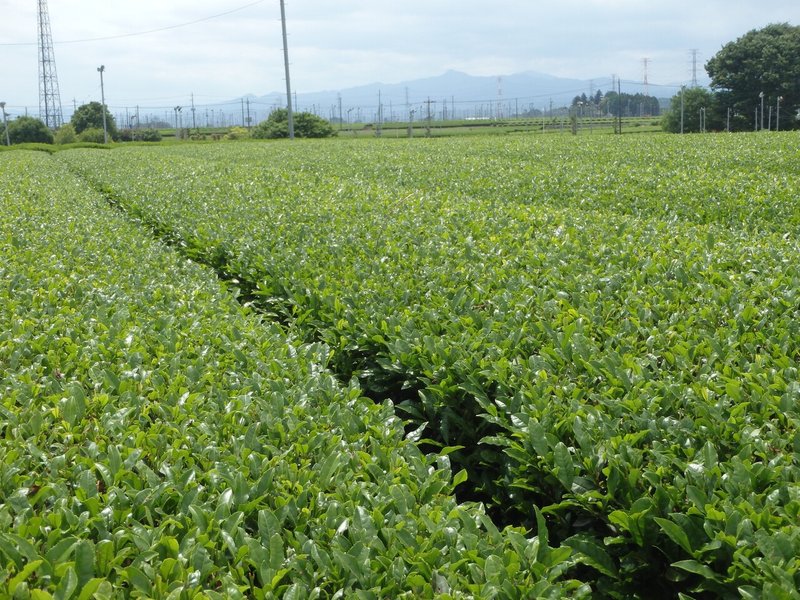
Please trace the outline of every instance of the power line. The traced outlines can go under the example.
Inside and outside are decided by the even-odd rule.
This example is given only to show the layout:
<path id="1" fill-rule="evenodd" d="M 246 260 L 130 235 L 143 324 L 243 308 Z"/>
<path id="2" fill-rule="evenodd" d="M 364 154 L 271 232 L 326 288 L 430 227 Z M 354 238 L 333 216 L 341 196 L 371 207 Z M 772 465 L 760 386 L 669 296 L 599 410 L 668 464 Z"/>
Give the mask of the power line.
<path id="1" fill-rule="evenodd" d="M 113 40 L 139 36 L 181 28 L 212 20 L 232 14 L 262 3 L 267 0 L 256 0 L 256 1 L 227 11 L 187 22 L 144 31 L 108 36 L 73 40 L 57 41 L 52 43 L 59 45 L 66 44 L 74 44 Z M 37 45 L 37 43 L 25 42 L 15 42 L 13 43 L 0 43 L 0 46 L 30 46 Z"/>

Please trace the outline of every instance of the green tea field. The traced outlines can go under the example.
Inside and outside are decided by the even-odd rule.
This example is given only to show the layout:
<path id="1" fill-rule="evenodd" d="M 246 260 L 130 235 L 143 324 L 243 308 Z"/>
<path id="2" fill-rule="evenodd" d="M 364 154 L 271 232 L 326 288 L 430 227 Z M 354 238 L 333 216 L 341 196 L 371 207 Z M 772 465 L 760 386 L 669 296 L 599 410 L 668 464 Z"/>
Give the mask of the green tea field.
<path id="1" fill-rule="evenodd" d="M 44 599 L 138 598 L 503 599 L 552 598 L 800 598 L 800 169 L 796 133 L 752 135 L 518 136 L 183 144 L 0 154 L 0 597 Z"/>

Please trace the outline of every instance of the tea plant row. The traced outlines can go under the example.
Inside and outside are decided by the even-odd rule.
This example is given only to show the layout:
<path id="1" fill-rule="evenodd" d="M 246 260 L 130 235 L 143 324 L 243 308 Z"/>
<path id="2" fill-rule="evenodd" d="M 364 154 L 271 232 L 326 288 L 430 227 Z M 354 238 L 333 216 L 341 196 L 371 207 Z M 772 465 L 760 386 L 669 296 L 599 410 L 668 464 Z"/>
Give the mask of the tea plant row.
<path id="1" fill-rule="evenodd" d="M 241 305 L 210 270 L 186 260 L 118 212 L 55 159 L 40 153 L 9 152 L 0 156 L 0 446 L 0 597 L 37 599 L 144 598 L 504 598 L 582 596 L 589 588 L 565 575 L 580 559 L 569 547 L 550 548 L 544 529 L 534 538 L 512 527 L 500 532 L 477 505 L 459 505 L 451 493 L 465 475 L 452 473 L 446 454 L 423 456 L 388 403 L 375 404 L 355 385 L 341 385 L 327 368 L 330 352 L 324 344 L 306 343 Z"/>
<path id="2" fill-rule="evenodd" d="M 371 398 L 392 398 L 432 441 L 450 447 L 452 460 L 468 470 L 472 496 L 486 500 L 497 518 L 539 528 L 538 505 L 556 541 L 576 550 L 589 567 L 579 575 L 607 595 L 652 594 L 652 581 L 661 581 L 665 595 L 687 593 L 755 597 L 793 596 L 799 587 L 798 418 L 798 174 L 792 167 L 792 136 L 687 138 L 645 137 L 623 140 L 435 140 L 379 145 L 341 141 L 324 144 L 218 146 L 71 152 L 61 157 L 119 206 L 189 256 L 210 265 L 308 341 L 322 341 L 333 350 L 331 364 L 344 379 L 354 376 Z"/>

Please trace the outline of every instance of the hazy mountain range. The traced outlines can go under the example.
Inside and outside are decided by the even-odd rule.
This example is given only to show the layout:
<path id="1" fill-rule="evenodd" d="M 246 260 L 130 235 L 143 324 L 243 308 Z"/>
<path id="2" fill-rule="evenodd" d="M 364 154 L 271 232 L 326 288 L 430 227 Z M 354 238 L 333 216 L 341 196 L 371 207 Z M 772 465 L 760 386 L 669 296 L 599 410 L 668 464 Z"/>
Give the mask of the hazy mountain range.
<path id="1" fill-rule="evenodd" d="M 376 118 L 380 99 L 384 120 L 406 120 L 411 109 L 420 118 L 425 118 L 428 108 L 437 119 L 443 116 L 460 117 L 502 114 L 509 115 L 524 112 L 532 108 L 541 110 L 569 105 L 574 97 L 581 94 L 592 95 L 599 90 L 605 93 L 612 89 L 612 75 L 587 80 L 558 77 L 532 71 L 501 76 L 475 76 L 452 70 L 438 76 L 391 84 L 375 83 L 339 90 L 312 92 L 293 90 L 295 109 L 312 111 L 326 118 L 338 118 L 340 109 L 343 120 L 372 120 Z M 623 80 L 620 85 L 622 93 L 645 93 L 658 98 L 669 98 L 679 91 L 681 84 L 657 85 Z M 267 106 L 285 106 L 285 91 L 276 91 L 264 96 L 247 96 L 261 111 Z M 709 82 L 705 80 L 698 83 L 705 85 Z"/>

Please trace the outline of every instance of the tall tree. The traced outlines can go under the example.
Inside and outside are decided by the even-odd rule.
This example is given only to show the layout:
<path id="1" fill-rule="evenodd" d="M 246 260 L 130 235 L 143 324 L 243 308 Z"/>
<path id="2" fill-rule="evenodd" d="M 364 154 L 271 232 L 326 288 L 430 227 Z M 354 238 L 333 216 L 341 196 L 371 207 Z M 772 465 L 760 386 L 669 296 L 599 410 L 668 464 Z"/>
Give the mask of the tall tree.
<path id="1" fill-rule="evenodd" d="M 87 129 L 103 129 L 103 105 L 95 101 L 78 107 L 70 121 L 76 133 L 80 134 Z M 117 139 L 117 132 L 115 120 L 105 106 L 107 128 L 110 138 Z"/>
<path id="2" fill-rule="evenodd" d="M 725 125 L 718 108 L 718 97 L 706 89 L 697 87 L 686 89 L 672 98 L 669 110 L 665 112 L 662 118 L 662 127 L 666 132 L 681 133 L 681 114 L 683 111 L 683 133 L 700 132 L 703 122 L 706 131 L 723 130 Z"/>
<path id="3" fill-rule="evenodd" d="M 319 138 L 335 136 L 336 132 L 329 122 L 312 113 L 306 112 L 294 113 L 294 132 L 296 137 Z M 254 128 L 252 134 L 253 138 L 262 139 L 285 138 L 289 137 L 288 122 L 288 113 L 286 109 L 280 108 L 272 111 L 267 120 L 260 123 Z"/>
<path id="4" fill-rule="evenodd" d="M 773 106 L 773 124 L 780 104 L 780 129 L 798 128 L 797 112 L 800 107 L 800 27 L 783 23 L 769 25 L 761 29 L 751 31 L 736 40 L 725 45 L 705 66 L 711 80 L 711 87 L 721 93 L 720 99 L 724 104 L 723 108 L 730 108 L 741 116 L 752 116 L 764 106 L 766 112 Z M 743 118 L 736 121 L 753 123 L 752 119 Z M 761 115 L 755 119 L 760 125 Z"/>
<path id="5" fill-rule="evenodd" d="M 53 134 L 41 120 L 27 116 L 21 116 L 8 123 L 8 131 L 10 142 L 16 144 L 30 142 L 35 142 L 53 144 Z M 5 144 L 5 130 L 0 120 L 0 143 Z"/>

